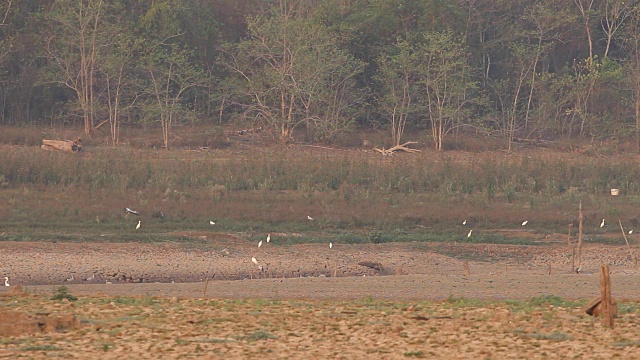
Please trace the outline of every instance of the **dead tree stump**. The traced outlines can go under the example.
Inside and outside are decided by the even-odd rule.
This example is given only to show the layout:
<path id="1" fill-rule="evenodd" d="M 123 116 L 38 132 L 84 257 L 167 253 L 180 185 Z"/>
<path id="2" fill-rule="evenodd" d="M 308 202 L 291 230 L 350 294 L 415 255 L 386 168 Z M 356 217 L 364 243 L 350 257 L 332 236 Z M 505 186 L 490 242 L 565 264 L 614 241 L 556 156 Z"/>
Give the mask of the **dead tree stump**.
<path id="1" fill-rule="evenodd" d="M 613 318 L 611 292 L 611 285 L 610 281 L 609 268 L 606 264 L 601 264 L 600 279 L 601 301 L 601 307 L 603 318 L 603 322 L 606 327 L 613 328 L 614 325 Z"/>

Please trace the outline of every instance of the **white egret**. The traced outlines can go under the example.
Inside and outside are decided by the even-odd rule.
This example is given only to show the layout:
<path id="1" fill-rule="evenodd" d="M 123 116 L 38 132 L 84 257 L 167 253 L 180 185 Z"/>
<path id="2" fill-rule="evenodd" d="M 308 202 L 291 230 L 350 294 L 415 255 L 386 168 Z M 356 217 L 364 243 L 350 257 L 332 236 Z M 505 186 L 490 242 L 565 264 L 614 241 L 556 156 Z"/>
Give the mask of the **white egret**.
<path id="1" fill-rule="evenodd" d="M 311 216 L 307 216 L 307 219 L 310 220 L 314 220 Z"/>
<path id="2" fill-rule="evenodd" d="M 605 226 L 605 220 L 603 217 L 602 223 L 601 221 L 600 228 L 601 228 Z"/>
<path id="3" fill-rule="evenodd" d="M 72 273 L 71 277 L 66 279 L 65 281 L 70 282 L 74 280 L 75 279 L 73 274 Z"/>
<path id="4" fill-rule="evenodd" d="M 629 230 L 628 234 L 632 234 L 633 232 L 633 230 Z"/>
<path id="5" fill-rule="evenodd" d="M 263 242 L 262 241 L 261 239 L 258 244 L 258 248 L 260 248 L 261 247 Z"/>
<path id="6" fill-rule="evenodd" d="M 136 230 L 140 228 L 141 226 L 141 222 L 140 219 L 136 227 Z"/>
<path id="7" fill-rule="evenodd" d="M 462 225 L 466 225 L 467 221 L 466 219 L 465 219 L 462 224 Z"/>
<path id="8" fill-rule="evenodd" d="M 331 249 L 333 245 L 331 241 L 329 244 L 329 248 Z"/>
<path id="9" fill-rule="evenodd" d="M 467 236 L 468 238 L 471 237 L 472 233 L 473 230 L 470 230 Z"/>
<path id="10" fill-rule="evenodd" d="M 522 226 L 526 226 L 528 222 L 528 220 L 524 220 L 526 221 L 522 222 L 521 226 L 522 224 Z"/>
<path id="11" fill-rule="evenodd" d="M 125 210 L 128 214 L 129 213 L 137 215 L 139 215 L 141 214 L 137 211 L 133 210 L 129 208 L 125 208 Z"/>
<path id="12" fill-rule="evenodd" d="M 271 238 L 269 233 L 266 239 L 266 242 L 269 243 Z"/>
<path id="13" fill-rule="evenodd" d="M 10 286 L 9 282 L 9 278 L 7 277 L 3 278 L 5 279 L 5 281 L 4 285 L 6 286 Z"/>
<path id="14" fill-rule="evenodd" d="M 210 225 L 215 225 L 216 223 L 215 222 L 210 220 L 210 222 L 209 220 Z"/>
<path id="15" fill-rule="evenodd" d="M 254 257 L 252 257 L 251 260 L 254 264 L 258 265 L 258 260 Z"/>

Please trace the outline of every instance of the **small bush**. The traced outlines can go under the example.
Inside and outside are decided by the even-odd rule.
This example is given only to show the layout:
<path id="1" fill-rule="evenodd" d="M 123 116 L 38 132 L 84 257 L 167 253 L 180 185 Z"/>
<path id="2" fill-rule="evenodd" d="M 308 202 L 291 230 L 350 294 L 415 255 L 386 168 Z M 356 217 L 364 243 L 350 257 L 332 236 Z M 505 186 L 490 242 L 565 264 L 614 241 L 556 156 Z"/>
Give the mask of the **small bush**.
<path id="1" fill-rule="evenodd" d="M 78 299 L 77 297 L 69 293 L 69 289 L 65 286 L 61 286 L 55 291 L 54 296 L 49 299 L 54 300 L 60 301 L 64 299 L 66 299 L 69 301 L 77 301 Z"/>

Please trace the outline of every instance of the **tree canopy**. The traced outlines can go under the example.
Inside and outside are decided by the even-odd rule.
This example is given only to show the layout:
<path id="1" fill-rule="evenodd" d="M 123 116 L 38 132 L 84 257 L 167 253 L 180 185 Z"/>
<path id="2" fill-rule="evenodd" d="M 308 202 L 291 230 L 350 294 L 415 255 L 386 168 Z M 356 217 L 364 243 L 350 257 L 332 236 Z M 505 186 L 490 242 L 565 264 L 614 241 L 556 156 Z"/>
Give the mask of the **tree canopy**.
<path id="1" fill-rule="evenodd" d="M 441 150 L 448 134 L 462 131 L 503 136 L 508 147 L 515 138 L 636 138 L 640 149 L 640 35 L 640 4 L 618 0 L 538 0 L 525 2 L 506 0 L 207 0 L 181 1 L 87 0 L 0 0 L 0 125 L 71 124 L 82 126 L 89 136 L 98 127 L 109 123 L 112 143 L 118 144 L 121 130 L 131 126 L 161 126 L 164 146 L 170 147 L 171 127 L 177 124 L 218 124 L 271 127 L 275 141 L 331 142 L 340 134 L 354 129 L 373 127 L 384 130 L 394 145 L 416 130 L 425 130 L 434 148 Z M 305 137 L 293 138 L 295 129 L 301 129 Z"/>

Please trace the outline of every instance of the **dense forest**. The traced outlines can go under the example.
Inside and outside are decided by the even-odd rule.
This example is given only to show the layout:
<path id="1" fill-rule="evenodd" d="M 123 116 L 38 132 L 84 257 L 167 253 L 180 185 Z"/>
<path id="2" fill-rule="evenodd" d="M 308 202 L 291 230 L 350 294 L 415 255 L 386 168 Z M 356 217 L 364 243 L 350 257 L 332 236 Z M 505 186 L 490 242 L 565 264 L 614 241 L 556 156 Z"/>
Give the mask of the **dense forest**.
<path id="1" fill-rule="evenodd" d="M 441 150 L 448 135 L 464 131 L 503 137 L 509 149 L 515 139 L 636 139 L 640 150 L 640 5 L 638 1 L 602 0 L 193 0 L 0 0 L 0 125 L 82 126 L 89 137 L 99 128 L 108 130 L 113 145 L 131 127 L 161 127 L 164 147 L 170 147 L 172 129 L 178 125 L 265 126 L 272 130 L 278 141 L 291 141 L 294 131 L 305 136 L 300 141 L 331 143 L 339 135 L 355 129 L 374 128 L 384 132 L 395 145 L 404 142 L 411 131 L 425 130 L 433 147 Z"/>

